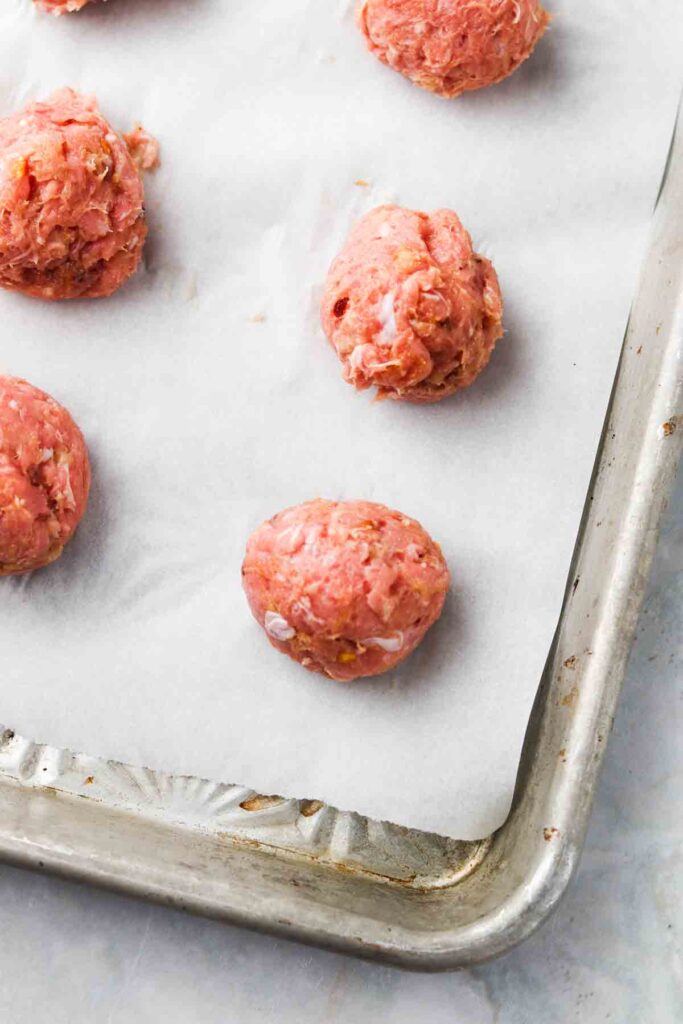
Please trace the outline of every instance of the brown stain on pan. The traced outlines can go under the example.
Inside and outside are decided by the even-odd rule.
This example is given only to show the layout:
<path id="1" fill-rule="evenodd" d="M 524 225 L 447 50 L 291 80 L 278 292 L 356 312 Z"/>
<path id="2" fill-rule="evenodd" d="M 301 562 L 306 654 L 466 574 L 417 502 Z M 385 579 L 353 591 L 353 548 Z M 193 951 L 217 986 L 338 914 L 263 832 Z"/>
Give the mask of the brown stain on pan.
<path id="1" fill-rule="evenodd" d="M 250 837 L 224 832 L 217 832 L 215 837 L 236 848 L 249 849 L 291 861 L 304 860 L 346 875 L 364 878 L 398 888 L 410 890 L 417 893 L 429 894 L 448 888 L 452 888 L 483 867 L 491 845 L 491 836 L 474 844 L 476 848 L 466 865 L 456 873 L 457 877 L 451 881 L 443 882 L 436 880 L 432 884 L 418 881 L 419 876 L 414 873 L 401 877 L 381 873 L 359 866 L 335 860 L 325 854 L 317 855 L 300 850 L 261 841 Z M 445 867 L 444 876 L 448 873 Z"/>
<path id="2" fill-rule="evenodd" d="M 279 805 L 285 802 L 285 798 L 275 795 L 256 795 L 241 802 L 239 806 L 244 810 L 248 812 L 256 812 L 265 810 Z"/>
<path id="3" fill-rule="evenodd" d="M 578 687 L 574 686 L 571 690 L 562 697 L 560 702 L 562 706 L 573 708 L 577 706 L 580 694 Z"/>
<path id="4" fill-rule="evenodd" d="M 302 800 L 300 804 L 300 812 L 303 817 L 311 817 L 318 813 L 324 806 L 322 802 L 318 800 Z"/>

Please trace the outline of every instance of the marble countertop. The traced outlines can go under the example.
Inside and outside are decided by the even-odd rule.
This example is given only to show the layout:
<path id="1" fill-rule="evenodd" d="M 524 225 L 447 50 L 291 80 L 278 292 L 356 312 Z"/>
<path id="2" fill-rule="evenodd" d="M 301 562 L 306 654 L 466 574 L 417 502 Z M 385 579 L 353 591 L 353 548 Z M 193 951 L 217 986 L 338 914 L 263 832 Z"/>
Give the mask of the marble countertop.
<path id="1" fill-rule="evenodd" d="M 630 1024 L 675 1024 L 683 1020 L 683 742 L 683 475 L 670 507 L 624 688 L 579 872 L 559 910 L 534 937 L 503 959 L 468 971 L 445 975 L 416 975 L 313 950 L 4 866 L 0 870 L 0 1022 L 65 1024 L 261 1024 L 272 1021 L 281 1024 L 376 1024 L 533 1024 L 537 1021 Z"/>

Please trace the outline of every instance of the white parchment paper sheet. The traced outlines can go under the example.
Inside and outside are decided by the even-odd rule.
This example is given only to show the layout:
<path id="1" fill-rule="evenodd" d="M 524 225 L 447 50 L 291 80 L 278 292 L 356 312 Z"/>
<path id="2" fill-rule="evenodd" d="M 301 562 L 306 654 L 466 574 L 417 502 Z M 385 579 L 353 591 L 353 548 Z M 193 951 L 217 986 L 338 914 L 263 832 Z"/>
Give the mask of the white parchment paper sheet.
<path id="1" fill-rule="evenodd" d="M 94 463 L 93 501 L 79 534 L 58 564 L 31 577 L 0 582 L 0 720 L 41 741 L 159 768 L 247 784 L 263 792 L 321 798 L 343 808 L 468 839 L 500 825 L 508 809 L 527 717 L 551 638 L 675 113 L 683 29 L 680 0 L 553 0 L 554 25 L 531 62 L 502 86 L 449 103 L 414 88 L 367 55 L 345 0 L 115 0 L 58 20 L 37 14 L 28 0 L 4 0 L 0 12 L 0 114 L 65 83 L 98 95 L 105 114 L 123 131 L 138 117 L 161 139 L 163 168 L 147 185 L 150 234 L 144 270 L 112 300 L 51 305 L 7 293 L 0 294 L 0 366 L 49 390 L 69 407 L 87 435 Z M 420 519 L 443 545 L 456 583 L 442 620 L 402 670 L 380 680 L 342 686 L 309 674 L 273 651 L 251 619 L 241 591 L 240 563 L 248 531 L 279 508 L 317 495 L 377 499 Z M 387 198 L 417 208 L 454 207 L 499 271 L 506 302 L 506 336 L 485 376 L 468 392 L 431 409 L 377 402 L 348 388 L 317 324 L 320 282 L 355 217 Z"/>

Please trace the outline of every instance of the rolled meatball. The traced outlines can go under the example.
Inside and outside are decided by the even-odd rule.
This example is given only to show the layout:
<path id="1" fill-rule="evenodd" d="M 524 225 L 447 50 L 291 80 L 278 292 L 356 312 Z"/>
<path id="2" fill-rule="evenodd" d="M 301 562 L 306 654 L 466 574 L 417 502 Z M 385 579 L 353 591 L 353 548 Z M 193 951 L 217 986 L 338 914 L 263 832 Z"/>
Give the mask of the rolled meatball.
<path id="1" fill-rule="evenodd" d="M 65 88 L 53 94 L 47 101 L 30 104 L 21 112 L 0 121 L 0 286 L 47 300 L 103 297 L 115 292 L 138 268 L 147 231 L 144 215 L 144 190 L 140 172 L 125 142 L 100 114 L 96 100 Z"/>
<path id="2" fill-rule="evenodd" d="M 359 389 L 377 387 L 378 396 L 420 403 L 435 402 L 471 384 L 487 364 L 497 340 L 502 336 L 502 301 L 497 277 L 491 262 L 474 252 L 469 235 L 454 212 L 441 209 L 430 215 L 387 204 L 370 212 L 355 226 L 345 246 L 332 265 L 325 284 L 321 311 L 322 327 L 341 360 L 345 379 Z"/>
<path id="3" fill-rule="evenodd" d="M 34 0 L 34 3 L 41 9 L 49 13 L 57 15 L 78 11 L 87 4 L 90 0 Z"/>
<path id="4" fill-rule="evenodd" d="M 47 565 L 57 559 L 72 536 L 86 508 L 90 483 L 90 468 L 87 450 L 82 434 L 66 409 L 45 393 L 23 380 L 0 375 L 0 576 L 24 573 Z"/>
<path id="5" fill-rule="evenodd" d="M 510 75 L 531 53 L 548 26 L 550 18 L 538 0 L 360 0 L 357 6 L 357 19 L 371 52 L 388 65 L 424 88 L 452 99 L 464 92 L 491 85 Z"/>
<path id="6" fill-rule="evenodd" d="M 244 588 L 254 617 L 263 627 L 272 645 L 310 670 L 342 682 L 379 674 L 399 664 L 416 648 L 431 625 L 439 618 L 450 582 L 449 571 L 440 549 L 418 522 L 380 504 L 363 501 L 339 502 L 317 499 L 281 512 L 260 526 L 250 537 L 242 570 Z"/>

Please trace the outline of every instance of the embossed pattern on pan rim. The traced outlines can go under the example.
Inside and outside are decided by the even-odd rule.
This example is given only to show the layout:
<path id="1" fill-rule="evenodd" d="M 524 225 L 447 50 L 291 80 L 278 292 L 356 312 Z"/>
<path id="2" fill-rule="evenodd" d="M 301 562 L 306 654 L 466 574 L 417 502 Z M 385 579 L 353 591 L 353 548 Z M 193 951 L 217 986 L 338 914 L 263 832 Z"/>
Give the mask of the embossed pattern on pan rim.
<path id="1" fill-rule="evenodd" d="M 354 812 L 340 811 L 317 800 L 262 796 L 248 787 L 161 772 L 38 744 L 0 725 L 0 778 L 26 787 L 40 788 L 74 797 L 92 800 L 144 817 L 208 833 L 228 841 L 253 843 L 274 854 L 292 854 L 370 876 L 377 880 L 423 890 L 442 888 L 461 881 L 482 862 L 488 848 L 488 840 L 477 842 L 460 841 L 364 817 Z"/>

